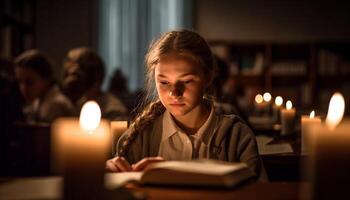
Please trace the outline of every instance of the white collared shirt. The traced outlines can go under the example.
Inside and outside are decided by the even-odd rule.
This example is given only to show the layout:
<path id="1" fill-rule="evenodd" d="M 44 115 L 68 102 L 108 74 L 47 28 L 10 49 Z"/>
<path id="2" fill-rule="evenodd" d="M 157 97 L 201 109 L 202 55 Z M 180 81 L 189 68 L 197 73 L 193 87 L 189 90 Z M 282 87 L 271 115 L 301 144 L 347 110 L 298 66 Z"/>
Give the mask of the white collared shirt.
<path id="1" fill-rule="evenodd" d="M 171 114 L 167 111 L 164 112 L 162 120 L 162 138 L 160 144 L 158 155 L 162 157 L 166 160 L 191 160 L 194 158 L 208 158 L 207 151 L 208 145 L 208 140 L 202 138 L 212 135 L 215 125 L 213 122 L 214 108 L 212 107 L 208 118 L 195 134 L 191 135 L 186 134 L 183 130 L 177 126 Z"/>

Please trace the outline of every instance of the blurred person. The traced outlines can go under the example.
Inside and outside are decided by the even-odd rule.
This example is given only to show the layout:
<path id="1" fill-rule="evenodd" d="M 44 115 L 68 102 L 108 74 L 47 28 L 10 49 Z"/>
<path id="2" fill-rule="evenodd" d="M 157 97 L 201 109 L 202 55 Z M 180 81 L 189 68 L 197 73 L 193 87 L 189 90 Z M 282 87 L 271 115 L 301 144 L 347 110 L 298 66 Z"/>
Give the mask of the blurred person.
<path id="1" fill-rule="evenodd" d="M 124 104 L 115 96 L 110 93 L 102 91 L 101 88 L 105 75 L 105 69 L 103 61 L 96 52 L 87 47 L 80 47 L 69 50 L 64 61 L 64 76 L 62 84 L 62 88 L 64 92 L 74 103 L 78 110 L 80 110 L 84 103 L 90 100 L 93 100 L 97 102 L 101 109 L 102 117 L 111 120 L 128 120 L 128 110 Z"/>
<path id="2" fill-rule="evenodd" d="M 74 106 L 70 101 L 60 90 L 53 77 L 52 71 L 52 67 L 48 59 L 42 53 L 35 49 L 28 50 L 19 55 L 15 60 L 15 75 L 21 93 L 25 101 L 25 105 L 23 111 L 27 122 L 40 123 L 50 123 L 59 117 L 67 116 L 71 116 L 75 114 Z"/>
<path id="3" fill-rule="evenodd" d="M 214 95 L 216 99 L 216 103 L 214 104 L 217 108 L 217 112 L 220 112 L 224 114 L 234 114 L 238 116 L 247 123 L 248 126 L 253 127 L 248 123 L 248 118 L 244 112 L 240 107 L 238 102 L 236 98 L 237 98 L 236 94 L 237 88 L 236 80 L 232 79 L 231 74 L 230 76 L 229 68 L 226 62 L 221 59 L 217 56 L 215 56 L 214 55 L 217 66 L 217 70 L 216 75 L 213 81 L 214 89 Z"/>
<path id="4" fill-rule="evenodd" d="M 127 78 L 125 77 L 120 69 L 116 69 L 109 83 L 108 91 L 117 97 L 127 106 L 129 110 L 132 110 L 134 107 L 136 99 L 135 98 L 134 94 L 129 91 L 127 85 Z"/>

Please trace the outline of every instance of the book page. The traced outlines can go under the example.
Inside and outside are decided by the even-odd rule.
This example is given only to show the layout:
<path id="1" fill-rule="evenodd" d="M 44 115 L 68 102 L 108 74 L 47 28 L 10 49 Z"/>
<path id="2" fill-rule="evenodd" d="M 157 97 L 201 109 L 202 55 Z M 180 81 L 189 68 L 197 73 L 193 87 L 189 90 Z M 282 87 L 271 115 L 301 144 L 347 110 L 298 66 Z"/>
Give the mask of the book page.
<path id="1" fill-rule="evenodd" d="M 105 176 L 105 187 L 108 189 L 115 189 L 124 185 L 129 182 L 134 181 L 140 182 L 143 172 L 119 172 L 117 173 L 106 173 Z"/>
<path id="2" fill-rule="evenodd" d="M 196 161 L 171 161 L 156 163 L 151 166 L 148 170 L 155 169 L 166 169 L 170 170 L 186 172 L 190 172 L 199 174 L 218 175 L 222 175 L 247 167 L 246 164 L 242 163 L 230 163 L 218 162 L 202 160 L 198 160 Z"/>
<path id="3" fill-rule="evenodd" d="M 293 153 L 293 150 L 290 144 L 286 143 L 280 144 L 268 144 L 269 142 L 273 140 L 273 138 L 272 137 L 264 136 L 257 136 L 256 138 L 258 146 L 258 150 L 260 155 L 278 154 L 281 153 Z"/>

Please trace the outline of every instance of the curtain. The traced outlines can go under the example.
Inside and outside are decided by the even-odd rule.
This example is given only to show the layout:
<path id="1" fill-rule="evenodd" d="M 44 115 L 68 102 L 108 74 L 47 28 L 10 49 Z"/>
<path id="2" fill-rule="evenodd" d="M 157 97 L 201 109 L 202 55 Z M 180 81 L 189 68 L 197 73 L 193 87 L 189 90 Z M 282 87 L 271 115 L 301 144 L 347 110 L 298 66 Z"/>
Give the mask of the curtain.
<path id="1" fill-rule="evenodd" d="M 144 57 L 151 41 L 160 36 L 160 34 L 170 30 L 182 28 L 192 29 L 193 19 L 193 0 L 100 0 L 98 11 L 98 51 L 105 63 L 106 67 L 106 77 L 102 88 L 107 89 L 109 81 L 116 69 L 120 69 L 128 80 L 128 86 L 131 92 L 143 87 L 144 82 Z"/>

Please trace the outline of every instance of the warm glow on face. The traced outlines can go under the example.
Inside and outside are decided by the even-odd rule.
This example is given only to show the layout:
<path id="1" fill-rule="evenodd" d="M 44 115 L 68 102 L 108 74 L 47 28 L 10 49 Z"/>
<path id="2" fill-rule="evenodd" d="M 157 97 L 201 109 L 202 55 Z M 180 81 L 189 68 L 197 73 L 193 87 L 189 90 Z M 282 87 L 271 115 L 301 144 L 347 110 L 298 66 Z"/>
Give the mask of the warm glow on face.
<path id="1" fill-rule="evenodd" d="M 277 106 L 281 106 L 283 103 L 283 98 L 281 96 L 277 96 L 275 99 L 275 103 Z"/>
<path id="2" fill-rule="evenodd" d="M 288 111 L 289 110 L 292 109 L 292 103 L 289 99 L 286 103 L 286 107 Z"/>
<path id="3" fill-rule="evenodd" d="M 81 128 L 89 132 L 93 131 L 94 130 L 99 126 L 101 118 L 101 111 L 98 105 L 95 101 L 87 101 L 83 106 L 81 110 L 79 121 Z"/>
<path id="4" fill-rule="evenodd" d="M 332 130 L 340 123 L 343 117 L 345 108 L 345 104 L 344 97 L 339 93 L 334 93 L 330 101 L 327 115 L 326 120 L 326 124 L 329 129 Z"/>
<path id="5" fill-rule="evenodd" d="M 315 111 L 311 111 L 310 116 L 309 114 L 309 118 L 313 119 L 315 116 Z"/>
<path id="6" fill-rule="evenodd" d="M 261 94 L 257 94 L 255 97 L 256 104 L 257 103 L 259 104 L 263 102 L 263 96 Z"/>
<path id="7" fill-rule="evenodd" d="M 263 94 L 263 97 L 264 101 L 269 102 L 271 101 L 271 97 L 272 98 L 270 93 L 267 92 Z"/>

